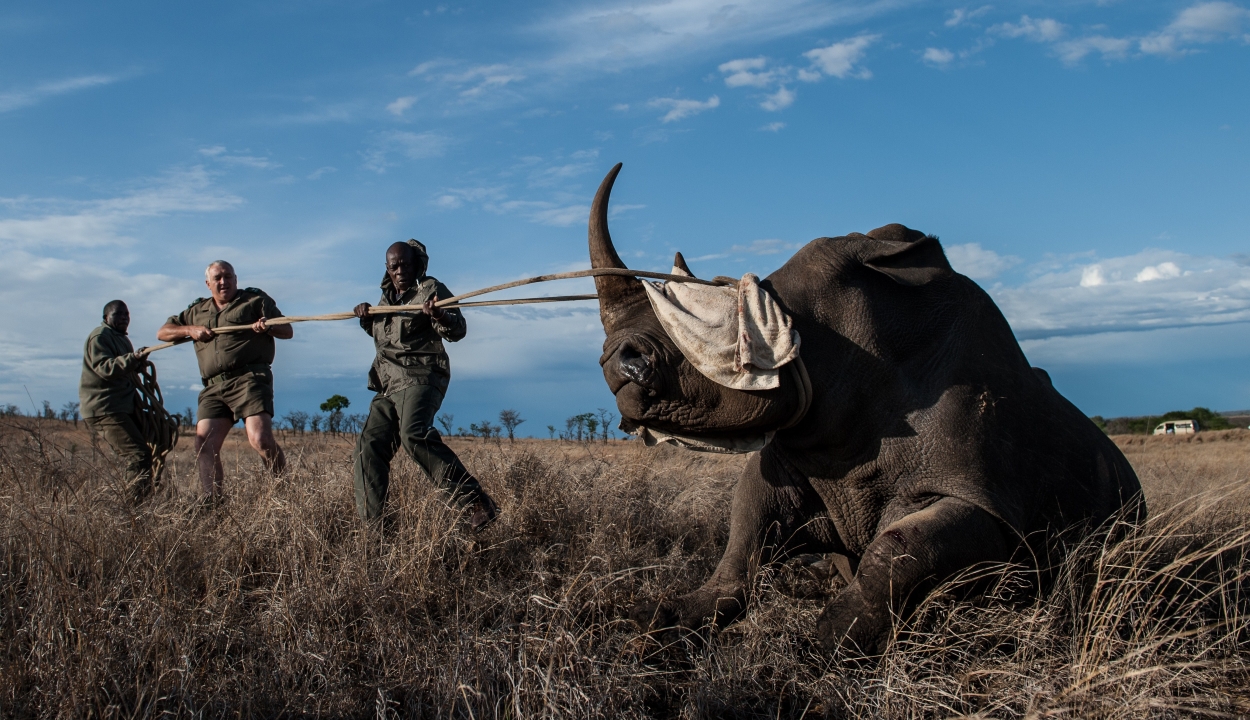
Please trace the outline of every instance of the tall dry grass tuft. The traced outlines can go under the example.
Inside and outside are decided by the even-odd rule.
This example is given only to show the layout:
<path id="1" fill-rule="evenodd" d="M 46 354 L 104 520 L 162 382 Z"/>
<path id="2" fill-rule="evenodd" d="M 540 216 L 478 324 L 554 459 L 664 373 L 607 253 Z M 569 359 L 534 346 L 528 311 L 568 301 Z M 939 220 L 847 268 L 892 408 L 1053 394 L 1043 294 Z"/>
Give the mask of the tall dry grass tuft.
<path id="1" fill-rule="evenodd" d="M 185 442 L 167 470 L 170 486 L 137 513 L 121 503 L 116 465 L 81 433 L 58 423 L 17 420 L 0 427 L 0 716 L 13 718 L 170 716 L 499 717 L 1117 717 L 1244 716 L 1250 713 L 1250 610 L 1246 526 L 1250 503 L 1228 492 L 1180 501 L 1116 542 L 1092 539 L 1078 546 L 1038 600 L 1025 591 L 1037 580 L 1020 568 L 989 568 L 939 588 L 903 625 L 880 663 L 853 664 L 821 654 L 813 641 L 814 621 L 834 583 L 802 561 L 773 566 L 758 573 L 745 620 L 698 641 L 659 647 L 622 619 L 622 611 L 640 599 L 694 588 L 711 572 L 726 539 L 729 498 L 742 461 L 623 444 L 458 442 L 456 449 L 506 510 L 482 537 L 470 538 L 412 463 L 397 461 L 392 493 L 393 525 L 386 533 L 356 521 L 351 493 L 349 440 L 319 437 L 285 439 L 291 471 L 273 480 L 238 440 L 227 445 L 229 505 L 212 513 L 187 510 L 194 469 Z M 983 597 L 967 598 L 968 584 L 991 590 Z"/>

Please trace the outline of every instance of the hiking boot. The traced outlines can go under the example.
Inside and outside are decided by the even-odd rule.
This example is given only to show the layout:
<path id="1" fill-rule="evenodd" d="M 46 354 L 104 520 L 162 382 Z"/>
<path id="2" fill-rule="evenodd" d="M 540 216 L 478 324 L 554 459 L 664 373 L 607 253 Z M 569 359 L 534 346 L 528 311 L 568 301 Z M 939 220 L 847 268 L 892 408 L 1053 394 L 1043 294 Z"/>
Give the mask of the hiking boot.
<path id="1" fill-rule="evenodd" d="M 488 495 L 482 493 L 476 501 L 467 507 L 469 530 L 475 534 L 487 528 L 498 516 L 498 507 Z"/>

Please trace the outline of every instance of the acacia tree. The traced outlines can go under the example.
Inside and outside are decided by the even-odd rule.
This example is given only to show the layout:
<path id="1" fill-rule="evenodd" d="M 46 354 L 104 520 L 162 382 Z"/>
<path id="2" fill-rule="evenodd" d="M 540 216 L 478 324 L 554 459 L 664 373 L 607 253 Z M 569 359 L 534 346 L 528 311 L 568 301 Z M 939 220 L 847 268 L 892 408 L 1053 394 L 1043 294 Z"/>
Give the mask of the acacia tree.
<path id="1" fill-rule="evenodd" d="M 343 410 L 350 406 L 350 401 L 347 397 L 337 394 L 333 395 L 320 405 L 320 409 L 324 412 L 328 412 L 329 414 L 326 420 L 327 428 L 332 434 L 337 434 L 341 429 L 343 417 Z"/>
<path id="2" fill-rule="evenodd" d="M 68 402 L 63 405 L 61 412 L 61 419 L 68 422 L 72 420 L 76 428 L 80 417 L 80 402 Z"/>
<path id="3" fill-rule="evenodd" d="M 506 432 L 510 442 L 514 442 L 514 432 L 517 426 L 525 421 L 520 415 L 518 411 L 511 409 L 504 409 L 499 414 L 499 420 Z"/>
<path id="4" fill-rule="evenodd" d="M 501 429 L 499 426 L 494 425 L 488 420 L 484 420 L 480 423 L 470 423 L 470 432 L 481 437 L 485 440 L 498 436 Z"/>
<path id="5" fill-rule="evenodd" d="M 606 443 L 609 438 L 609 433 L 611 433 L 611 423 L 615 418 L 615 414 L 604 408 L 597 408 L 597 414 L 599 419 L 601 431 L 601 440 Z"/>
<path id="6" fill-rule="evenodd" d="M 452 423 L 454 420 L 454 415 L 445 412 L 437 416 L 437 421 L 443 428 L 447 435 L 452 435 Z"/>
<path id="7" fill-rule="evenodd" d="M 287 413 L 283 418 L 287 422 L 289 429 L 302 435 L 306 430 L 309 419 L 309 414 L 302 411 L 293 410 Z"/>

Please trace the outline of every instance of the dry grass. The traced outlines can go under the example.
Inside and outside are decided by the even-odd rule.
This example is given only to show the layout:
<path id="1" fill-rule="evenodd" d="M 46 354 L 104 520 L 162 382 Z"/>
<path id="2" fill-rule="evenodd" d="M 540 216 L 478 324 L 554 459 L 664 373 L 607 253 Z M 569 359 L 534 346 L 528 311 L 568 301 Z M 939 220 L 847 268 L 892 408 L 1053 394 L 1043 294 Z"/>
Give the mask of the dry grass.
<path id="1" fill-rule="evenodd" d="M 389 536 L 361 526 L 354 518 L 347 439 L 287 439 L 291 471 L 279 481 L 262 474 L 257 458 L 233 438 L 227 447 L 228 507 L 207 514 L 186 511 L 193 471 L 185 441 L 172 461 L 168 489 L 137 514 L 120 503 L 113 460 L 92 450 L 87 434 L 58 423 L 17 420 L 0 429 L 0 717 L 272 716 L 367 717 L 735 717 L 750 718 L 1053 717 L 1244 717 L 1250 714 L 1250 584 L 1244 489 L 1250 432 L 1214 433 L 1189 443 L 1176 439 L 1120 440 L 1148 491 L 1154 517 L 1120 543 L 1084 543 L 1043 598 L 1019 600 L 1029 574 L 1004 567 L 981 573 L 994 589 L 985 600 L 965 600 L 954 583 L 933 595 L 900 632 L 880 664 L 854 665 L 822 655 L 812 642 L 815 619 L 831 586 L 794 564 L 766 569 L 756 578 L 748 616 L 700 644 L 656 647 L 621 619 L 621 611 L 637 600 L 696 586 L 713 568 L 725 540 L 729 498 L 743 459 L 639 448 L 636 444 L 494 443 L 455 441 L 457 451 L 506 508 L 499 522 L 480 538 L 468 539 L 413 465 L 398 461 L 392 495 L 397 524 Z"/>

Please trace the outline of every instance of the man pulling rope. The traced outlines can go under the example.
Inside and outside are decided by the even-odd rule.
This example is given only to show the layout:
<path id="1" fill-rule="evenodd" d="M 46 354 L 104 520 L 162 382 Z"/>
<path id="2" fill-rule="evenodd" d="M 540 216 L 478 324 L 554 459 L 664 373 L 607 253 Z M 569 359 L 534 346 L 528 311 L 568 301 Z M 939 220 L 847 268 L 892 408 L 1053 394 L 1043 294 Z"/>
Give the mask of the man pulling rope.
<path id="1" fill-rule="evenodd" d="M 89 428 L 104 438 L 126 465 L 126 496 L 137 506 L 159 486 L 165 457 L 177 443 L 177 422 L 165 411 L 154 367 L 146 358 L 145 349 L 135 351 L 127 335 L 130 317 L 127 305 L 122 300 L 113 300 L 104 306 L 102 324 L 93 330 L 86 340 L 79 391 L 81 412 Z"/>
<path id="2" fill-rule="evenodd" d="M 477 533 L 494 520 L 498 511 L 495 502 L 442 439 L 433 424 L 450 382 L 450 361 L 442 342 L 456 342 L 466 336 L 467 324 L 459 309 L 438 307 L 438 302 L 453 295 L 439 280 L 427 275 L 428 255 L 422 243 L 411 240 L 392 244 L 385 253 L 386 270 L 381 283 L 383 305 L 421 309 L 422 313 L 369 314 L 370 304 L 362 303 L 353 310 L 363 329 L 373 337 L 377 355 L 369 372 L 368 389 L 376 392 L 354 454 L 354 480 L 357 510 L 363 520 L 382 518 L 388 494 L 391 460 L 401 446 L 457 506 L 464 508 L 470 529 Z"/>

